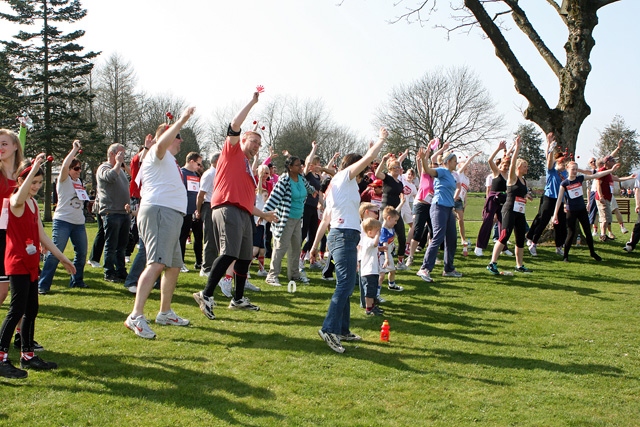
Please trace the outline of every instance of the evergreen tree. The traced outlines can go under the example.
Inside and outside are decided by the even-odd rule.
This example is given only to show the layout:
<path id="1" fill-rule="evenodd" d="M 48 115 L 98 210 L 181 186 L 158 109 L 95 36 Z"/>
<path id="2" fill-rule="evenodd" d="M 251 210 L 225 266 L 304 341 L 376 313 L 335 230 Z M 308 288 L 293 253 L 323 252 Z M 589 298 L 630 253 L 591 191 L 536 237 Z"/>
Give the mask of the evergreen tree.
<path id="1" fill-rule="evenodd" d="M 545 156 L 542 146 L 545 141 L 541 132 L 534 124 L 531 123 L 527 124 L 520 124 L 515 134 L 521 135 L 522 144 L 519 156 L 528 162 L 528 172 L 525 177 L 528 180 L 538 180 L 540 177 L 545 176 L 546 171 L 545 170 L 546 165 Z"/>
<path id="2" fill-rule="evenodd" d="M 88 122 L 82 113 L 83 106 L 89 101 L 91 96 L 83 78 L 90 73 L 93 65 L 90 61 L 99 54 L 95 52 L 83 53 L 84 48 L 76 42 L 86 33 L 82 30 L 65 33 L 52 24 L 59 22 L 73 24 L 86 16 L 86 10 L 82 8 L 79 0 L 6 0 L 14 14 L 0 13 L 0 18 L 35 29 L 31 32 L 21 31 L 10 41 L 1 41 L 5 46 L 6 54 L 10 64 L 10 70 L 21 92 L 21 102 L 35 123 L 26 148 L 26 154 L 31 156 L 41 152 L 54 156 L 57 161 L 61 160 L 68 151 L 74 138 L 81 139 L 92 132 L 95 124 Z M 51 220 L 51 163 L 46 164 L 44 220 Z"/>
<path id="3" fill-rule="evenodd" d="M 637 132 L 629 128 L 621 116 L 615 116 L 611 122 L 600 135 L 600 139 L 596 147 L 596 153 L 598 157 L 604 157 L 608 155 L 618 148 L 619 141 L 621 146 L 616 155 L 617 159 L 621 166 L 615 174 L 622 177 L 631 174 L 640 163 L 640 149 Z"/>
<path id="4" fill-rule="evenodd" d="M 20 114 L 19 107 L 19 91 L 12 76 L 9 71 L 9 62 L 3 49 L 0 53 L 0 128 L 15 129 L 17 127 L 16 116 Z"/>

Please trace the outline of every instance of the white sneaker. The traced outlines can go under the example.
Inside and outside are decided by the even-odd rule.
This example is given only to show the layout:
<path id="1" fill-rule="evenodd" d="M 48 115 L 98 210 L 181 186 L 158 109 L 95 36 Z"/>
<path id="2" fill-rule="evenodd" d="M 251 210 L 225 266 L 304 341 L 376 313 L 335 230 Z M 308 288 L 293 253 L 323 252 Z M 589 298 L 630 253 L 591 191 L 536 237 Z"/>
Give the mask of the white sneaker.
<path id="1" fill-rule="evenodd" d="M 137 293 L 137 287 L 136 285 L 132 285 L 127 288 L 130 293 L 135 294 Z"/>
<path id="2" fill-rule="evenodd" d="M 564 251 L 562 247 L 556 247 L 556 251 L 555 249 L 556 254 L 561 255 L 559 256 L 564 256 Z"/>
<path id="3" fill-rule="evenodd" d="M 404 263 L 398 263 L 396 266 L 396 270 L 401 271 L 408 270 L 408 266 Z"/>
<path id="4" fill-rule="evenodd" d="M 154 322 L 161 325 L 184 326 L 188 325 L 191 322 L 187 319 L 182 318 L 176 314 L 172 309 L 165 313 L 159 312 Z"/>
<path id="5" fill-rule="evenodd" d="M 405 261 L 405 264 L 407 267 L 412 265 L 414 261 L 414 257 L 412 256 L 408 256 Z"/>
<path id="6" fill-rule="evenodd" d="M 205 270 L 201 269 L 199 275 L 202 277 L 208 277 L 210 273 L 211 272 L 206 272 Z"/>
<path id="7" fill-rule="evenodd" d="M 129 256 L 125 256 L 125 263 L 129 263 L 130 262 L 130 258 Z"/>
<path id="8" fill-rule="evenodd" d="M 134 319 L 129 315 L 124 322 L 124 324 L 127 328 L 131 330 L 137 335 L 142 338 L 151 339 L 155 339 L 156 335 L 150 328 L 145 317 L 142 314 Z"/>
<path id="9" fill-rule="evenodd" d="M 261 277 L 265 277 L 269 274 L 268 273 L 265 269 L 260 269 L 257 274 L 257 276 Z"/>
<path id="10" fill-rule="evenodd" d="M 478 247 L 477 246 L 474 250 L 475 255 L 478 257 L 484 256 L 483 255 L 483 249 Z"/>
<path id="11" fill-rule="evenodd" d="M 306 275 L 307 274 L 305 274 L 301 272 L 300 275 L 301 276 L 297 279 L 293 279 L 296 281 L 304 284 L 308 284 L 310 281 Z"/>
<path id="12" fill-rule="evenodd" d="M 421 269 L 415 274 L 418 276 L 423 280 L 427 282 L 433 282 L 433 280 L 430 276 L 430 274 L 427 270 Z"/>
<path id="13" fill-rule="evenodd" d="M 507 256 L 512 256 L 514 255 L 513 252 L 507 249 L 506 249 L 502 251 L 503 254 Z"/>
<path id="14" fill-rule="evenodd" d="M 537 245 L 534 243 L 532 243 L 529 247 L 529 251 L 533 257 L 537 256 Z"/>
<path id="15" fill-rule="evenodd" d="M 623 250 L 624 250 L 629 253 L 633 251 L 633 246 L 632 248 L 631 242 L 627 242 L 623 248 Z"/>
<path id="16" fill-rule="evenodd" d="M 260 310 L 259 306 L 257 306 L 251 303 L 247 297 L 244 297 L 238 301 L 234 299 L 232 299 L 229 305 L 229 309 L 240 309 L 258 311 Z"/>
<path id="17" fill-rule="evenodd" d="M 246 280 L 245 287 L 245 289 L 255 292 L 260 292 L 261 290 L 262 289 L 254 285 L 248 280 Z"/>
<path id="18" fill-rule="evenodd" d="M 628 230 L 623 226 L 621 226 L 621 233 L 623 234 L 627 234 L 628 232 Z"/>
<path id="19" fill-rule="evenodd" d="M 281 283 L 280 283 L 278 278 L 272 278 L 266 277 L 268 278 L 264 281 L 268 284 L 272 286 L 281 286 Z"/>
<path id="20" fill-rule="evenodd" d="M 223 294 L 228 298 L 232 298 L 232 290 L 233 286 L 231 277 L 225 277 L 220 280 L 218 284 Z"/>
<path id="21" fill-rule="evenodd" d="M 204 295 L 202 291 L 193 294 L 194 299 L 198 304 L 200 309 L 205 316 L 213 321 L 215 318 L 213 311 L 213 307 L 216 305 L 213 296 L 211 297 Z"/>
<path id="22" fill-rule="evenodd" d="M 99 268 L 101 267 L 100 263 L 96 262 L 92 260 L 88 260 L 87 263 L 88 264 L 92 267 L 95 268 Z"/>
<path id="23" fill-rule="evenodd" d="M 318 332 L 319 335 L 326 343 L 332 350 L 338 353 L 345 353 L 345 348 L 341 345 L 340 338 L 335 334 L 323 332 L 324 331 L 320 330 Z"/>
<path id="24" fill-rule="evenodd" d="M 304 269 L 305 265 L 305 261 L 304 258 L 300 258 L 302 259 L 299 259 L 299 270 Z"/>
<path id="25" fill-rule="evenodd" d="M 189 270 L 184 263 L 183 266 L 182 266 L 180 271 L 183 273 L 185 273 L 189 272 Z"/>

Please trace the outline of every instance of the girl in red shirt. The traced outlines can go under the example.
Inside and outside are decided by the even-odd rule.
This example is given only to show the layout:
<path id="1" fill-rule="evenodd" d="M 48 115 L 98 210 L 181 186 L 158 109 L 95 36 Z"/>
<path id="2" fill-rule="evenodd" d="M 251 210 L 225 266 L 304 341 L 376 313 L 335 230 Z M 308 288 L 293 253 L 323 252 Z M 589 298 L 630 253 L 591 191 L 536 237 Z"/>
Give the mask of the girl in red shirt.
<path id="1" fill-rule="evenodd" d="M 75 266 L 53 243 L 45 233 L 40 219 L 37 202 L 33 198 L 43 185 L 43 173 L 40 167 L 45 158 L 45 153 L 40 153 L 33 164 L 18 170 L 17 186 L 10 199 L 7 228 L 7 246 L 4 260 L 6 273 L 9 277 L 11 292 L 11 301 L 7 315 L 0 329 L 0 375 L 9 378 L 23 378 L 27 376 L 27 372 L 12 365 L 8 358 L 9 345 L 16 327 L 22 319 L 21 360 L 20 367 L 41 370 L 57 369 L 57 363 L 46 362 L 34 354 L 33 336 L 35 319 L 38 312 L 38 282 L 40 257 L 38 249 L 41 245 L 59 259 L 69 273 L 75 274 Z"/>

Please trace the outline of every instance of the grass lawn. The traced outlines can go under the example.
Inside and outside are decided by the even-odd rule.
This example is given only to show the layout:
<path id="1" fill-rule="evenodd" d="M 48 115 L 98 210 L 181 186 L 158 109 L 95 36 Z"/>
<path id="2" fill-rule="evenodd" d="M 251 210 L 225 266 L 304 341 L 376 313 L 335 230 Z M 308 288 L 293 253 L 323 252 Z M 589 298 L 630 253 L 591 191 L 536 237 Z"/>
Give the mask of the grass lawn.
<path id="1" fill-rule="evenodd" d="M 122 325 L 133 304 L 133 296 L 121 285 L 103 282 L 101 270 L 87 266 L 85 277 L 90 289 L 68 289 L 68 275 L 60 267 L 50 295 L 42 296 L 35 338 L 46 348 L 41 357 L 58 362 L 60 369 L 50 372 L 31 372 L 26 380 L 0 380 L 1 397 L 0 425 L 73 426 L 210 426 L 227 425 L 268 426 L 423 426 L 640 426 L 640 283 L 637 253 L 628 254 L 621 250 L 625 240 L 621 234 L 616 241 L 595 244 L 605 262 L 592 261 L 585 246 L 572 249 L 571 263 L 561 263 L 552 246 L 539 246 L 537 258 L 525 255 L 525 263 L 534 273 L 493 277 L 484 270 L 489 257 L 456 257 L 456 268 L 465 275 L 459 279 L 441 277 L 442 265 L 436 265 L 431 285 L 414 276 L 419 266 L 398 274 L 398 283 L 406 288 L 401 294 L 382 290 L 388 302 L 384 307 L 392 330 L 389 344 L 378 341 L 382 318 L 365 318 L 355 295 L 352 299 L 352 330 L 365 338 L 361 343 L 344 343 L 348 351 L 342 355 L 332 352 L 318 336 L 334 284 L 320 280 L 318 271 L 309 271 L 310 285 L 299 285 L 295 295 L 268 285 L 254 274 L 253 281 L 263 292 L 248 294 L 261 312 L 228 311 L 228 300 L 217 290 L 216 321 L 206 320 L 190 295 L 203 288 L 205 280 L 194 271 L 181 275 L 173 306 L 177 313 L 193 322 L 186 328 L 152 326 L 159 338 L 151 341 L 138 338 Z M 468 238 L 475 243 L 483 198 L 471 197 L 467 212 Z M 159 292 L 154 290 L 146 307 L 146 316 L 154 320 L 159 304 Z M 500 269 L 512 269 L 516 261 L 511 257 L 500 258 Z M 536 200 L 527 207 L 527 218 L 534 218 Z M 193 267 L 193 251 L 188 245 L 188 266 Z M 88 224 L 90 243 L 97 228 Z M 19 353 L 12 348 L 10 358 L 16 362 Z M 0 316 L 5 317 L 7 302 L 0 309 Z"/>

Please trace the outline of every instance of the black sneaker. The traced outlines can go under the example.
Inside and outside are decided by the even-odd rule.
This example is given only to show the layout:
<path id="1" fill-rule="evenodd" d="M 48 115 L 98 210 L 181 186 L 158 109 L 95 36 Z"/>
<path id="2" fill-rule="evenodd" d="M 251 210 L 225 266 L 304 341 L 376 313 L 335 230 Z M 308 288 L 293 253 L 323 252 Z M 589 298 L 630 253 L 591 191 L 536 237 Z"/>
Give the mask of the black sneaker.
<path id="1" fill-rule="evenodd" d="M 70 283 L 69 286 L 71 288 L 88 288 L 88 284 L 87 286 L 84 282 L 81 282 L 77 283 Z"/>
<path id="2" fill-rule="evenodd" d="M 376 306 L 373 306 L 371 310 L 367 309 L 365 310 L 365 314 L 368 316 L 380 316 L 384 314 L 384 310 Z"/>
<path id="3" fill-rule="evenodd" d="M 20 363 L 21 368 L 25 369 L 44 370 L 50 370 L 57 369 L 58 365 L 54 362 L 47 362 L 42 359 L 38 356 L 34 356 L 34 357 L 28 360 L 21 358 Z"/>
<path id="4" fill-rule="evenodd" d="M 8 360 L 0 363 L 0 376 L 7 378 L 25 378 L 28 376 L 28 372 L 24 370 L 17 368 Z"/>
<path id="5" fill-rule="evenodd" d="M 14 348 L 21 350 L 21 338 L 20 333 L 16 333 L 14 339 Z M 44 349 L 45 348 L 34 340 L 33 342 L 34 346 L 34 351 L 43 351 Z"/>

